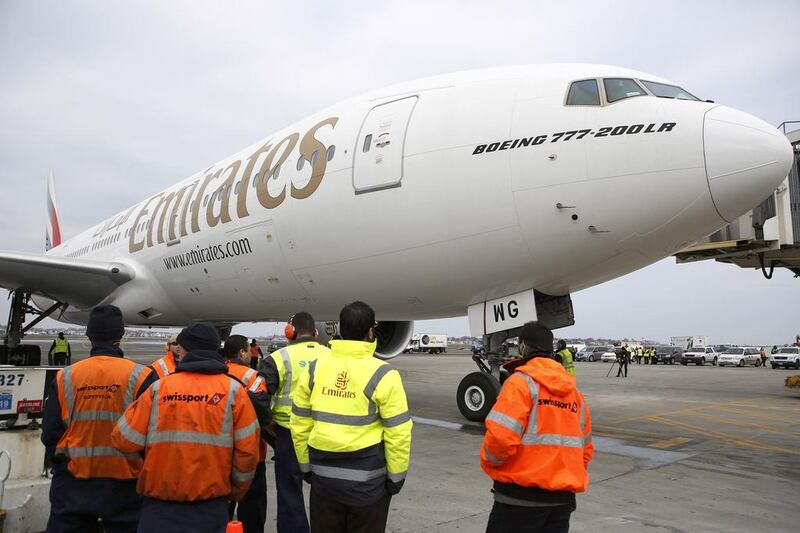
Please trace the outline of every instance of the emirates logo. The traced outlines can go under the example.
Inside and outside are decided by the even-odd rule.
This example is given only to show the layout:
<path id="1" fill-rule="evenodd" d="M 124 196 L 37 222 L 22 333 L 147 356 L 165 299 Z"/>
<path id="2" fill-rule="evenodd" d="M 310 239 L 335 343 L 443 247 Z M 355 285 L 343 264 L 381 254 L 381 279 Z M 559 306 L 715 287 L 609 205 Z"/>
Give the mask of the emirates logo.
<path id="1" fill-rule="evenodd" d="M 338 389 L 343 390 L 347 388 L 349 381 L 348 375 L 346 371 L 342 371 L 342 372 L 338 374 L 336 379 L 335 386 Z"/>
<path id="2" fill-rule="evenodd" d="M 208 401 L 207 403 L 211 405 L 218 405 L 222 400 L 225 396 L 225 394 L 221 393 L 215 393 Z"/>

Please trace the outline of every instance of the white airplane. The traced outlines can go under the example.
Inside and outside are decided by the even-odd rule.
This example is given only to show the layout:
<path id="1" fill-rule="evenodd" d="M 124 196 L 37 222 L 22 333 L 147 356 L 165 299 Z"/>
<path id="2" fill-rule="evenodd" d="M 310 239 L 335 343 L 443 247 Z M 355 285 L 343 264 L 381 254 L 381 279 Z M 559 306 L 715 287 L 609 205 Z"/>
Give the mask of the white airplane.
<path id="1" fill-rule="evenodd" d="M 59 319 L 84 324 L 90 307 L 105 302 L 121 307 L 127 324 L 141 326 L 176 326 L 203 320 L 225 329 L 238 322 L 285 320 L 301 309 L 323 321 L 335 321 L 343 304 L 360 298 L 373 306 L 380 320 L 378 353 L 388 359 L 402 352 L 413 333 L 413 320 L 469 315 L 472 333 L 488 337 L 492 350 L 526 321 L 537 319 L 555 328 L 574 323 L 570 294 L 649 265 L 705 237 L 763 200 L 785 179 L 793 159 L 789 142 L 776 128 L 748 114 L 698 98 L 668 80 L 624 68 L 586 64 L 559 64 L 490 69 L 445 75 L 397 85 L 331 106 L 153 195 L 64 242 L 51 204 L 50 250 L 43 255 L 0 251 L 0 285 L 15 292 L 8 344 L 18 343 L 30 300 L 45 314 L 60 311 Z M 493 380 L 474 378 L 458 390 L 468 413 L 484 413 Z"/>

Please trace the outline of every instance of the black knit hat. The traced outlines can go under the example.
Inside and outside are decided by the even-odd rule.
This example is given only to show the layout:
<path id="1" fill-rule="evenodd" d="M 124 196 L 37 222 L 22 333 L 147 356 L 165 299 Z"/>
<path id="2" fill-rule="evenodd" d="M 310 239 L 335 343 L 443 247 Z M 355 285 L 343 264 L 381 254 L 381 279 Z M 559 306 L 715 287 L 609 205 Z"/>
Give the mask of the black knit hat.
<path id="1" fill-rule="evenodd" d="M 122 338 L 125 331 L 121 312 L 118 307 L 111 305 L 101 305 L 94 308 L 89 315 L 86 331 L 86 335 L 90 338 L 106 340 L 114 340 Z"/>
<path id="2" fill-rule="evenodd" d="M 551 354 L 553 351 L 553 335 L 551 330 L 535 322 L 528 322 L 523 327 L 519 334 L 519 341 L 524 343 L 527 350 L 528 354 Z"/>
<path id="3" fill-rule="evenodd" d="M 220 337 L 216 329 L 211 324 L 205 323 L 197 323 L 185 328 L 178 334 L 177 339 L 178 344 L 188 351 L 201 350 L 210 350 L 215 351 L 219 350 L 221 341 Z"/>

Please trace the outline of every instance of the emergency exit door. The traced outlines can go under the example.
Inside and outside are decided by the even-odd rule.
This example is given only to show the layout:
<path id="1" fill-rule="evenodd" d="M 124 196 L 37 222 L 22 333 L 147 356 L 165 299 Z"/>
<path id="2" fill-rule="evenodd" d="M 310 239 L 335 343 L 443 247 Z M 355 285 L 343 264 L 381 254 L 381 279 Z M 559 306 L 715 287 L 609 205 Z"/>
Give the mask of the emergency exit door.
<path id="1" fill-rule="evenodd" d="M 405 137 L 410 118 L 419 97 L 413 96 L 377 106 L 371 109 L 363 123 L 354 152 L 353 183 L 356 194 L 401 186 L 403 174 L 403 160 Z"/>

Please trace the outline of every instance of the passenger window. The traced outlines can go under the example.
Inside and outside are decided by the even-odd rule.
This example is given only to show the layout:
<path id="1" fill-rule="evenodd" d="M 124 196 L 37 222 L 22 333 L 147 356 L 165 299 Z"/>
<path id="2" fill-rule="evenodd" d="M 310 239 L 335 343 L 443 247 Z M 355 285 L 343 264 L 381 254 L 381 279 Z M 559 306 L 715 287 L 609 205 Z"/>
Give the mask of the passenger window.
<path id="1" fill-rule="evenodd" d="M 329 146 L 326 153 L 327 161 L 329 162 L 333 159 L 335 152 L 335 147 L 336 146 L 333 145 Z"/>
<path id="2" fill-rule="evenodd" d="M 585 80 L 574 82 L 571 84 L 567 98 L 566 105 L 600 105 L 600 99 L 598 86 L 596 80 Z"/>
<path id="3" fill-rule="evenodd" d="M 275 179 L 277 179 L 280 173 L 281 167 L 281 165 L 277 165 L 274 169 L 272 174 L 272 178 Z"/>
<path id="4" fill-rule="evenodd" d="M 312 166 L 315 166 L 319 155 L 318 150 L 315 150 L 312 154 L 311 158 L 311 162 Z"/>
<path id="5" fill-rule="evenodd" d="M 305 159 L 306 158 L 302 155 L 301 155 L 298 160 L 296 167 L 297 171 L 301 171 L 304 165 Z"/>
<path id="6" fill-rule="evenodd" d="M 363 146 L 362 151 L 366 153 L 370 150 L 371 146 L 372 136 L 372 134 L 370 134 L 365 137 Z"/>
<path id="7" fill-rule="evenodd" d="M 618 78 L 608 78 L 603 80 L 606 93 L 607 101 L 610 103 L 631 97 L 646 95 L 645 91 L 632 79 Z"/>

